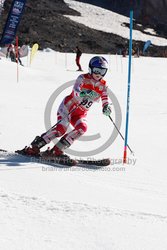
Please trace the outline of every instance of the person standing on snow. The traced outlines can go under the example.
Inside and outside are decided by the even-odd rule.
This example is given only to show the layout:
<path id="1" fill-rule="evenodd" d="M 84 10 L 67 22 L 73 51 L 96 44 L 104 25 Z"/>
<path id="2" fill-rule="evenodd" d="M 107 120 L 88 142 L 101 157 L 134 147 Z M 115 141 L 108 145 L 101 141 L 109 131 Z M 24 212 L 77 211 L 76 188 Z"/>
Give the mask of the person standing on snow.
<path id="1" fill-rule="evenodd" d="M 7 49 L 7 51 L 6 58 L 10 57 L 10 58 L 12 62 L 16 62 L 15 49 L 14 43 L 13 45 L 12 43 L 10 44 L 9 45 Z"/>
<path id="2" fill-rule="evenodd" d="M 109 105 L 108 98 L 106 82 L 103 78 L 108 70 L 108 64 L 107 60 L 103 57 L 99 56 L 95 56 L 90 60 L 89 65 L 89 73 L 85 74 L 81 74 L 76 80 L 72 91 L 70 95 L 66 96 L 60 105 L 57 112 L 57 116 L 58 124 L 50 130 L 41 135 L 36 137 L 33 141 L 30 146 L 16 152 L 26 155 L 33 156 L 39 156 L 41 148 L 52 141 L 55 137 L 61 137 L 57 144 L 51 149 L 46 151 L 46 155 L 54 157 L 60 157 L 64 155 L 63 153 L 65 149 L 69 148 L 73 143 L 76 140 L 81 136 L 87 131 L 87 123 L 86 119 L 87 113 L 94 102 L 98 101 L 101 97 L 102 105 L 102 111 L 105 116 L 110 116 L 111 112 L 110 103 Z M 74 128 L 71 132 L 65 133 L 70 123 Z"/>
<path id="3" fill-rule="evenodd" d="M 83 71 L 80 64 L 80 58 L 82 54 L 82 52 L 78 46 L 76 46 L 76 65 L 78 66 L 78 70 L 76 71 Z"/>
<path id="4" fill-rule="evenodd" d="M 16 63 L 18 63 L 19 62 L 21 66 L 24 66 L 20 58 L 21 57 L 20 54 L 20 46 L 19 49 L 16 45 L 15 48 L 15 53 Z"/>
<path id="5" fill-rule="evenodd" d="M 20 55 L 19 48 L 17 48 L 17 46 L 13 44 L 10 44 L 7 49 L 7 51 L 6 58 L 10 57 L 10 58 L 12 62 L 16 62 L 17 64 L 17 58 L 21 66 L 25 66 L 22 64 L 21 58 L 20 60 Z"/>

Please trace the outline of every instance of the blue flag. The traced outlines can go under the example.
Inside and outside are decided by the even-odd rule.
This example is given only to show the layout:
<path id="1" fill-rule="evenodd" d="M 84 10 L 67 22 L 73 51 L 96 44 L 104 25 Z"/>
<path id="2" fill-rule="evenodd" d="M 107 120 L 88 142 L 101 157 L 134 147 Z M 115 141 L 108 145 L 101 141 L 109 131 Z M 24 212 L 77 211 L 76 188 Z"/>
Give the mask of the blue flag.
<path id="1" fill-rule="evenodd" d="M 145 53 L 148 48 L 151 44 L 151 41 L 149 39 L 145 44 L 143 48 L 143 53 Z"/>
<path id="2" fill-rule="evenodd" d="M 14 39 L 15 38 L 17 29 L 20 22 L 23 11 L 25 6 L 26 0 L 13 0 L 8 16 L 3 32 L 0 42 L 1 45 L 10 44 Z"/>

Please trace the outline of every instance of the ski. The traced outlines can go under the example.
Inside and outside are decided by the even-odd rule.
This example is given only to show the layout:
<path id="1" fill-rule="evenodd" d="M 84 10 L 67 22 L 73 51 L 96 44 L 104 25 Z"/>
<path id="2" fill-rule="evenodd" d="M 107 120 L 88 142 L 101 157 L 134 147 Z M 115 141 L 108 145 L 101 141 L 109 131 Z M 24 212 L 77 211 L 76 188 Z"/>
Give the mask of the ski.
<path id="1" fill-rule="evenodd" d="M 88 165 L 98 167 L 102 167 L 107 166 L 111 164 L 111 160 L 109 158 L 99 159 L 97 160 L 92 158 L 84 159 L 72 158 L 68 155 L 62 155 L 61 157 L 57 157 L 45 156 L 43 153 L 45 152 L 41 152 L 39 156 L 31 156 L 23 154 L 21 154 L 19 150 L 14 152 L 10 152 L 6 150 L 2 149 L 0 149 L 0 152 L 8 154 L 10 156 L 22 156 L 27 158 L 25 159 L 30 159 L 32 162 L 41 163 L 53 166 L 53 164 L 56 168 L 56 164 L 66 166 L 72 167 L 73 166 L 84 166 Z"/>
<path id="2" fill-rule="evenodd" d="M 1 149 L 0 148 L 0 152 L 7 152 L 7 150 Z"/>
<path id="3" fill-rule="evenodd" d="M 58 164 L 71 167 L 74 166 L 76 166 L 78 163 L 78 161 L 71 158 L 67 155 L 62 155 L 60 158 L 60 156 L 58 157 L 44 156 L 43 157 L 42 152 L 38 158 L 37 156 L 38 162 L 52 164 Z"/>
<path id="4" fill-rule="evenodd" d="M 105 158 L 103 159 L 97 159 L 99 160 L 94 159 L 90 159 L 86 160 L 80 159 L 76 160 L 78 161 L 78 164 L 85 164 L 86 166 L 86 164 L 90 165 L 103 166 L 107 166 L 111 164 L 111 160 L 109 158 Z"/>
<path id="5" fill-rule="evenodd" d="M 38 158 L 39 161 L 44 162 L 48 162 L 56 164 L 56 163 L 59 164 L 69 166 L 78 166 L 89 165 L 93 166 L 102 167 L 110 165 L 111 162 L 109 158 L 94 160 L 96 159 L 90 159 L 86 160 L 75 158 L 77 159 L 74 159 L 68 156 L 63 158 L 61 157 L 42 157 L 42 156 Z"/>

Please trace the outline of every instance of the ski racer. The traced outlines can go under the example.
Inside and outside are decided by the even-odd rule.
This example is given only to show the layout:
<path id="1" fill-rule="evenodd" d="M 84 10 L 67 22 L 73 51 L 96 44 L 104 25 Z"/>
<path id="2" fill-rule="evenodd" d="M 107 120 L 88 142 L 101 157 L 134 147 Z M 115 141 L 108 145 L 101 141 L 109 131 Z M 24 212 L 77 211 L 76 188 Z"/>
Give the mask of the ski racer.
<path id="1" fill-rule="evenodd" d="M 107 72 L 108 68 L 108 64 L 107 60 L 103 57 L 99 56 L 95 56 L 90 60 L 89 65 L 89 72 L 85 74 L 81 74 L 76 80 L 72 91 L 70 95 L 66 96 L 60 105 L 57 112 L 57 125 L 48 131 L 37 137 L 33 140 L 30 146 L 16 152 L 26 155 L 33 156 L 38 156 L 42 147 L 51 142 L 55 137 L 61 137 L 57 144 L 51 149 L 46 151 L 47 156 L 59 157 L 64 155 L 63 153 L 65 149 L 69 148 L 75 140 L 76 140 L 81 136 L 87 131 L 87 123 L 86 119 L 87 113 L 91 107 L 93 103 L 97 101 L 101 98 L 102 104 L 102 111 L 105 116 L 110 116 L 111 112 L 110 103 L 109 105 L 108 98 L 106 82 L 103 78 Z M 73 130 L 67 133 L 66 132 L 70 123 L 73 127 Z"/>

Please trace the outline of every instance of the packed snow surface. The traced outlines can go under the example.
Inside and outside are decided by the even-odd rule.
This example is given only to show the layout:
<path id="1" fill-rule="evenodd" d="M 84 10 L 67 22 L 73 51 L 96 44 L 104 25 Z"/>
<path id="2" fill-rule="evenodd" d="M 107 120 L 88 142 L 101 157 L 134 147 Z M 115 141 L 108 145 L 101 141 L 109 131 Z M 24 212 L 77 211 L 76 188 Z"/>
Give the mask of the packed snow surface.
<path id="1" fill-rule="evenodd" d="M 11 154 L 0 152 L 0 243 L 2 250 L 34 250 L 38 249 L 43 250 L 79 250 L 167 250 L 167 244 L 166 234 L 167 228 L 167 200 L 166 143 L 167 101 L 166 96 L 167 88 L 166 59 L 156 58 L 141 58 L 132 59 L 132 74 L 130 108 L 129 133 L 128 143 L 134 152 L 134 156 L 128 152 L 128 164 L 123 165 L 122 161 L 124 142 L 120 136 L 105 150 L 91 157 L 96 158 L 110 157 L 112 161 L 111 165 L 105 168 L 93 169 L 88 166 L 82 167 L 63 168 L 59 166 L 53 167 L 43 163 L 32 162 L 20 156 L 16 157 Z M 71 91 L 71 87 L 66 88 L 68 82 L 76 79 L 80 73 L 76 71 L 75 54 L 65 54 L 51 51 L 49 52 L 38 52 L 30 67 L 28 58 L 23 58 L 24 67 L 19 66 L 17 79 L 17 65 L 4 58 L 0 60 L 1 75 L 0 82 L 0 112 L 1 116 L 0 123 L 0 148 L 6 149 L 10 152 L 30 144 L 36 135 L 39 135 L 45 131 L 45 110 L 52 95 L 59 87 L 64 86 L 63 90 L 56 99 L 51 110 L 51 124 L 56 123 L 56 111 L 63 97 Z M 104 55 L 109 63 L 109 70 L 105 78 L 109 87 L 120 104 L 122 115 L 122 124 L 120 130 L 124 136 L 126 109 L 127 77 L 128 58 L 123 58 L 119 56 Z M 88 115 L 88 131 L 85 136 L 100 134 L 100 138 L 94 141 L 76 141 L 71 148 L 80 152 L 96 149 L 106 141 L 113 130 L 113 126 L 110 120 L 102 115 L 101 101 L 93 106 Z M 82 54 L 81 63 L 86 74 L 89 60 L 94 55 Z M 113 104 L 112 118 L 116 118 L 116 111 Z"/>

